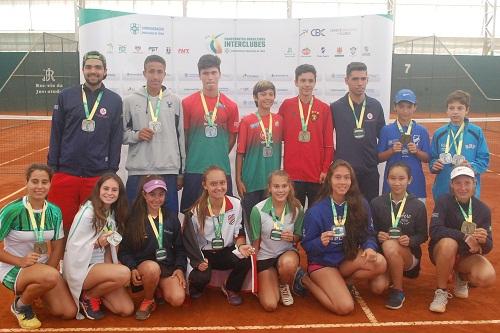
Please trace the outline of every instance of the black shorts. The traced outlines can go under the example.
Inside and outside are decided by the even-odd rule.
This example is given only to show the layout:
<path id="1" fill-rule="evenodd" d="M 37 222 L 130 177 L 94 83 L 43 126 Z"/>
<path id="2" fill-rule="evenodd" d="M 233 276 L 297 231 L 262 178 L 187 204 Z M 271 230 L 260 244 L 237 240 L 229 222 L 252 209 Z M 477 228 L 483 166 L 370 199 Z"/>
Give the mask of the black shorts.
<path id="1" fill-rule="evenodd" d="M 281 256 L 288 251 L 286 251 L 274 258 L 267 259 L 261 260 L 257 260 L 257 272 L 261 272 L 263 271 L 274 267 L 277 270 L 278 261 Z M 297 253 L 297 256 L 299 256 L 297 251 L 298 250 L 294 249 L 289 251 L 293 251 Z"/>
<path id="2" fill-rule="evenodd" d="M 158 263 L 160 267 L 160 278 L 166 278 L 172 276 L 173 273 L 177 267 L 171 266 L 170 267 L 160 263 Z M 132 284 L 130 286 L 133 293 L 139 292 L 143 290 L 143 286 L 142 285 L 136 286 Z"/>

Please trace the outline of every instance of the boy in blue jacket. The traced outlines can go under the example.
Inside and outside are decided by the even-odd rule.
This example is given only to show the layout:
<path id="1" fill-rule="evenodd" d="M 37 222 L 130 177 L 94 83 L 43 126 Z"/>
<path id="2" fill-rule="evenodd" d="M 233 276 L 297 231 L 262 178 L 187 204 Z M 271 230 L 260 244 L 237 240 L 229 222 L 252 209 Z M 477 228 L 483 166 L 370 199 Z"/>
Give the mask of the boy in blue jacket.
<path id="1" fill-rule="evenodd" d="M 469 166 L 474 171 L 476 182 L 475 196 L 479 199 L 480 193 L 480 174 L 486 172 L 489 164 L 489 152 L 485 137 L 482 130 L 479 126 L 470 123 L 466 117 L 470 110 L 470 94 L 461 90 L 456 90 L 447 97 L 447 114 L 450 119 L 449 123 L 439 128 L 434 134 L 431 143 L 431 152 L 430 169 L 432 173 L 437 174 L 432 189 L 435 202 L 441 195 L 449 193 L 450 175 L 451 171 L 454 166 Z"/>

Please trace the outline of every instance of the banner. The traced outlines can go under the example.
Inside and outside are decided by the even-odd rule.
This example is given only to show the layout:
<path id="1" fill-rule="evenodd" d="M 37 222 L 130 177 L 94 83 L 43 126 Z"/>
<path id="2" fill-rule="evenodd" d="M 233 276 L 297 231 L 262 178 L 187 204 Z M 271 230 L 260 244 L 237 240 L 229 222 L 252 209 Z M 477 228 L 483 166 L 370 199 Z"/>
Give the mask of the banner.
<path id="1" fill-rule="evenodd" d="M 355 61 L 367 63 L 369 80 L 366 94 L 377 99 L 381 102 L 388 120 L 390 104 L 393 23 L 391 16 L 379 15 L 331 18 L 297 19 L 215 19 L 157 16 L 93 9 L 83 9 L 80 13 L 79 44 L 80 54 L 93 50 L 101 51 L 107 58 L 108 76 L 104 83 L 123 97 L 146 84 L 142 73 L 144 59 L 151 54 L 157 54 L 165 58 L 167 65 L 166 87 L 182 98 L 202 89 L 198 74 L 197 63 L 200 56 L 211 52 L 221 58 L 221 78 L 219 84 L 220 90 L 237 102 L 240 112 L 240 118 L 256 110 L 252 95 L 253 87 L 258 80 L 267 79 L 274 83 L 277 90 L 275 106 L 271 111 L 276 112 L 284 99 L 297 95 L 294 79 L 294 71 L 298 65 L 307 63 L 316 66 L 317 80 L 315 96 L 330 104 L 348 92 L 344 80 L 347 63 Z M 120 176 L 126 177 L 123 168 L 126 158 L 126 147 L 123 148 Z M 230 156 L 234 175 L 234 148 Z"/>
<path id="2" fill-rule="evenodd" d="M 237 102 L 242 116 L 255 110 L 251 89 L 258 80 L 267 79 L 274 83 L 277 87 L 276 112 L 282 100 L 297 94 L 294 82 L 294 69 L 300 64 L 308 63 L 315 66 L 318 74 L 315 95 L 327 103 L 332 102 L 344 95 L 347 90 L 344 80 L 346 65 L 353 61 L 361 61 L 367 64 L 369 77 L 367 94 L 378 99 L 388 115 L 390 103 L 393 22 L 390 17 L 377 15 L 333 18 L 297 19 L 216 19 L 192 18 L 145 15 L 94 9 L 82 9 L 80 19 L 79 40 L 80 54 L 96 49 L 106 55 L 108 63 L 108 76 L 105 82 L 107 87 L 124 96 L 144 85 L 143 64 L 146 55 L 155 54 L 164 57 L 167 63 L 167 76 L 165 85 L 182 98 L 201 89 L 196 62 L 205 53 L 217 54 L 222 59 L 220 89 Z"/>

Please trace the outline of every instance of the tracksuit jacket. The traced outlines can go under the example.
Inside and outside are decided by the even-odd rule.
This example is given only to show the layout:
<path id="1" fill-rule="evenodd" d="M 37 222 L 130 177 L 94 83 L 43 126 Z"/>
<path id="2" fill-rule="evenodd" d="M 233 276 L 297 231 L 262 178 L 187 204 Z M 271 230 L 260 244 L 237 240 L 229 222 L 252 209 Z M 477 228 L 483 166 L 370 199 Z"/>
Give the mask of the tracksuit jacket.
<path id="1" fill-rule="evenodd" d="M 52 118 L 52 124 L 48 157 L 48 163 L 55 171 L 67 173 L 75 176 L 88 177 L 98 176 L 109 171 L 116 172 L 119 167 L 122 141 L 123 137 L 122 110 L 122 101 L 120 96 L 103 86 L 92 93 L 85 85 L 85 89 L 90 113 L 100 91 L 104 91 L 94 116 L 95 128 L 94 132 L 86 132 L 82 130 L 82 122 L 86 117 L 83 105 L 81 85 L 65 89 L 59 94 L 57 103 L 54 107 Z"/>

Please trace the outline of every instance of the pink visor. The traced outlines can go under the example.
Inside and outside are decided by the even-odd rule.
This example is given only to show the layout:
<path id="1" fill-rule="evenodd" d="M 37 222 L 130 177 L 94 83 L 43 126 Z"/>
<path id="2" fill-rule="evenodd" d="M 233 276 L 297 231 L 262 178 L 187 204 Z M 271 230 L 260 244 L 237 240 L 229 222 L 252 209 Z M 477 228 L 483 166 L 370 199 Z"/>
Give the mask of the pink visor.
<path id="1" fill-rule="evenodd" d="M 149 193 L 158 188 L 161 188 L 167 191 L 166 183 L 162 180 L 158 179 L 154 179 L 149 181 L 144 184 L 143 189 L 146 193 Z"/>

